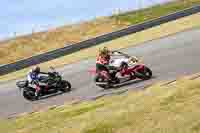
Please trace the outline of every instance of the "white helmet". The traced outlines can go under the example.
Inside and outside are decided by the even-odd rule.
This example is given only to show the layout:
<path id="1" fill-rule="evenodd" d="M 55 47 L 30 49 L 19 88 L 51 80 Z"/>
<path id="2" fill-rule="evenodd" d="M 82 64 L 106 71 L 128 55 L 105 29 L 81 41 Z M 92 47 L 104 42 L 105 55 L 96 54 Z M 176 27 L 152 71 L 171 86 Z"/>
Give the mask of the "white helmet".
<path id="1" fill-rule="evenodd" d="M 40 67 L 38 66 L 34 66 L 31 71 L 36 73 L 40 73 Z"/>

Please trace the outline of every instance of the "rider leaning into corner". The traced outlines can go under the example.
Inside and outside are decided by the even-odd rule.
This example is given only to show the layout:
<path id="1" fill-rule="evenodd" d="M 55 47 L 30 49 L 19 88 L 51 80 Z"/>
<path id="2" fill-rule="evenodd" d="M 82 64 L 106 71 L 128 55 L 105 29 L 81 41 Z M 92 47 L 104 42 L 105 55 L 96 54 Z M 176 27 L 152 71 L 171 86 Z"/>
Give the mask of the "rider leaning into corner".
<path id="1" fill-rule="evenodd" d="M 123 69 L 124 66 L 123 65 L 125 64 L 127 68 L 129 64 L 134 62 L 138 62 L 138 59 L 136 57 L 132 57 L 128 55 L 121 53 L 123 52 L 115 51 L 111 51 L 106 47 L 102 48 L 104 49 L 99 49 L 99 53 L 96 60 L 96 69 L 97 73 L 100 71 L 104 70 L 104 71 L 108 72 L 108 76 L 110 77 L 107 77 L 111 80 L 113 78 L 110 74 L 109 71 L 110 69 L 114 70 L 118 70 Z M 122 58 L 111 60 L 111 56 L 114 55 L 121 55 L 124 57 Z"/>
<path id="2" fill-rule="evenodd" d="M 99 49 L 99 52 L 96 59 L 96 71 L 97 73 L 103 70 L 107 72 L 109 77 L 107 78 L 111 80 L 110 74 L 109 73 L 109 69 L 111 69 L 109 65 L 110 59 L 110 57 L 112 53 L 113 52 L 107 49 L 109 48 L 105 47 L 103 49 Z"/>
<path id="3" fill-rule="evenodd" d="M 35 96 L 37 97 L 39 94 L 41 90 L 40 86 L 39 85 L 39 81 L 40 77 L 39 74 L 43 74 L 48 75 L 48 73 L 42 72 L 40 71 L 40 67 L 38 66 L 36 66 L 32 68 L 29 72 L 27 76 L 27 78 L 29 85 L 33 86 L 35 89 Z"/>

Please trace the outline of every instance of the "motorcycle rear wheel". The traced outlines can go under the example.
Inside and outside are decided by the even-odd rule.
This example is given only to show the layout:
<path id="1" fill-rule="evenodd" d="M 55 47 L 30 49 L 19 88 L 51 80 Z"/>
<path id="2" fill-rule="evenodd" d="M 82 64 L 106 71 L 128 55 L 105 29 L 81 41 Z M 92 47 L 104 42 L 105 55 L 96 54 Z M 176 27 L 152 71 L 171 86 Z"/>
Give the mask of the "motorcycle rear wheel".
<path id="1" fill-rule="evenodd" d="M 30 101 L 38 100 L 38 98 L 40 98 L 35 96 L 34 92 L 26 90 L 25 91 L 24 89 L 22 93 L 24 94 L 22 94 L 24 98 Z"/>
<path id="2" fill-rule="evenodd" d="M 102 78 L 103 77 L 96 76 L 95 79 L 96 85 L 104 89 L 110 89 L 111 88 L 113 83 L 112 83 L 109 81 Z M 119 79 L 116 79 L 115 84 L 116 82 L 116 84 L 120 82 Z M 97 84 L 97 82 L 103 83 L 101 84 Z M 113 80 L 113 82 L 114 82 L 114 81 Z M 104 83 L 105 83 L 105 84 L 104 85 Z"/>

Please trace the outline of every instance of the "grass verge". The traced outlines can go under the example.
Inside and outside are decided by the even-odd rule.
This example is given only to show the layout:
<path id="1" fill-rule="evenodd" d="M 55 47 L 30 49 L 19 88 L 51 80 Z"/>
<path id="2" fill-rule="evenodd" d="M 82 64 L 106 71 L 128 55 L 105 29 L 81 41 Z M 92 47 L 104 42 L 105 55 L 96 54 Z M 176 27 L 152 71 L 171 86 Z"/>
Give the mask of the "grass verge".
<path id="1" fill-rule="evenodd" d="M 191 80 L 185 79 L 180 79 L 173 84 L 166 86 L 162 86 L 158 83 L 143 91 L 134 92 L 130 92 L 117 96 L 113 96 L 101 98 L 95 101 L 80 103 L 82 104 L 71 105 L 67 105 L 60 107 L 51 109 L 45 112 L 38 112 L 22 116 L 15 119 L 5 120 L 0 120 L 0 131 L 8 133 L 25 133 L 29 132 L 34 133 L 45 133 L 43 132 L 53 133 L 57 132 L 62 133 L 66 132 L 77 133 L 123 133 L 121 132 L 132 133 L 144 132 L 153 133 L 157 132 L 174 133 L 193 133 L 200 132 L 200 117 L 199 112 L 200 106 L 200 79 Z"/>
<path id="2" fill-rule="evenodd" d="M 52 50 L 63 47 L 67 45 L 73 44 L 96 36 L 124 28 L 131 24 L 135 24 L 151 19 L 155 18 L 177 11 L 190 7 L 194 5 L 200 4 L 200 0 L 177 0 L 166 4 L 153 6 L 153 7 L 131 12 L 123 13 L 119 15 L 115 15 L 108 17 L 97 18 L 97 19 L 87 22 L 83 22 L 83 23 L 65 26 L 38 33 L 33 33 L 33 34 L 15 38 L 1 42 L 0 45 L 0 64 L 6 64 L 29 57 L 34 55 L 39 54 Z"/>
<path id="3" fill-rule="evenodd" d="M 140 44 L 144 42 L 174 34 L 188 29 L 195 28 L 199 28 L 200 26 L 200 13 L 189 16 L 167 23 L 158 26 L 153 28 L 123 37 L 116 39 L 115 40 L 103 43 L 100 45 L 86 49 L 80 51 L 75 53 L 58 58 L 54 60 L 50 61 L 41 64 L 39 65 L 43 68 L 41 69 L 47 70 L 48 66 L 60 67 L 66 64 L 72 63 L 78 61 L 92 57 L 95 57 L 98 50 L 100 48 L 104 46 L 108 46 L 111 49 L 120 49 L 135 45 Z M 30 68 L 28 68 L 2 76 L 0 76 L 0 82 L 3 82 L 16 79 L 24 76 Z"/>

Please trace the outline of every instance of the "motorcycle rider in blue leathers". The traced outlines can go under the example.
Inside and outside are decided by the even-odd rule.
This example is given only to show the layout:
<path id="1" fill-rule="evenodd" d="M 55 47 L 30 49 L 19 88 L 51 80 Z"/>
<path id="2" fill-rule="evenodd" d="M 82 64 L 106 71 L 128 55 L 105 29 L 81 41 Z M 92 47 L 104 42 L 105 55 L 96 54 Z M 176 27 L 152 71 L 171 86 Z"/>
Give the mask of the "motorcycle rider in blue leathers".
<path id="1" fill-rule="evenodd" d="M 35 95 L 37 98 L 39 94 L 41 90 L 41 89 L 39 85 L 39 82 L 40 78 L 39 74 L 47 74 L 48 76 L 48 73 L 42 72 L 40 71 L 40 67 L 38 66 L 36 66 L 30 70 L 27 76 L 27 78 L 29 85 L 33 85 L 35 89 Z"/>

